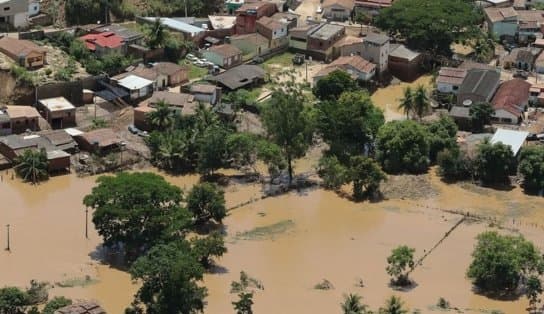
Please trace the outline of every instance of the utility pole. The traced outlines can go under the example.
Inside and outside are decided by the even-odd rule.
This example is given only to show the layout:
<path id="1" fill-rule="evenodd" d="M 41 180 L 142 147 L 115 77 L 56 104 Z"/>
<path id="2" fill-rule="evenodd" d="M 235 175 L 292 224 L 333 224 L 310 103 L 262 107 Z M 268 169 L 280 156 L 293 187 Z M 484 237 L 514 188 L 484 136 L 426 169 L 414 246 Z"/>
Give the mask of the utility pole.
<path id="1" fill-rule="evenodd" d="M 10 224 L 8 224 L 6 225 L 7 229 L 7 244 L 6 251 L 10 251 Z"/>
<path id="2" fill-rule="evenodd" d="M 188 17 L 187 0 L 185 0 L 185 17 Z"/>
<path id="3" fill-rule="evenodd" d="M 85 236 L 87 240 L 88 238 L 88 209 L 86 206 L 85 213 Z"/>

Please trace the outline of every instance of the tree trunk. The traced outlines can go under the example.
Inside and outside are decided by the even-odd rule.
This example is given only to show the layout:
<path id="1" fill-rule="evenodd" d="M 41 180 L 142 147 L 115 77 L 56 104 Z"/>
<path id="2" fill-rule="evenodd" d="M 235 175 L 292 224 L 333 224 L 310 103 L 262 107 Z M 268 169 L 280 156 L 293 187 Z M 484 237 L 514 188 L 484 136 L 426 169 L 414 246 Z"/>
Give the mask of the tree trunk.
<path id="1" fill-rule="evenodd" d="M 291 186 L 293 177 L 292 159 L 290 155 L 288 154 L 287 158 L 288 166 L 289 183 L 289 187 Z"/>

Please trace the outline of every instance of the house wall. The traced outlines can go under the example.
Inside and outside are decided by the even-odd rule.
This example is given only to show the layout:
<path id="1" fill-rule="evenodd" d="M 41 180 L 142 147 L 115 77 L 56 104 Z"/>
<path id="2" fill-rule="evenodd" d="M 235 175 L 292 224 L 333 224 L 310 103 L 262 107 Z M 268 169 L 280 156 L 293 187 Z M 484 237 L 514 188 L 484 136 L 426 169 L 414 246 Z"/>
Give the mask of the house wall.
<path id="1" fill-rule="evenodd" d="M 169 86 L 176 86 L 180 84 L 188 81 L 188 70 L 181 70 L 173 74 L 168 77 L 168 82 Z"/>
<path id="2" fill-rule="evenodd" d="M 503 36 L 515 36 L 518 29 L 517 18 L 514 19 L 493 23 L 492 24 L 489 20 L 488 23 L 489 30 L 495 34 L 500 37 Z"/>
<path id="3" fill-rule="evenodd" d="M 268 51 L 269 50 L 268 43 L 262 42 L 264 43 L 255 43 L 249 40 L 245 39 L 236 39 L 234 36 L 231 40 L 230 44 L 236 47 L 242 51 L 244 55 L 252 55 L 264 53 Z"/>
<path id="4" fill-rule="evenodd" d="M 26 132 L 27 128 L 33 131 L 38 131 L 39 129 L 39 121 L 38 117 L 26 118 L 11 118 L 12 132 L 14 134 L 18 134 Z"/>
<path id="5" fill-rule="evenodd" d="M 212 51 L 204 51 L 203 56 L 204 58 L 213 63 L 221 67 L 224 67 L 225 62 L 224 57 Z"/>
<path id="6" fill-rule="evenodd" d="M 133 120 L 134 126 L 141 130 L 148 131 L 150 131 L 150 127 L 147 121 L 147 112 L 139 110 L 136 108 L 134 111 L 134 116 Z"/>
<path id="7" fill-rule="evenodd" d="M 54 111 L 52 112 L 45 108 L 43 110 L 45 114 L 45 118 L 48 122 L 48 123 L 52 124 L 54 119 L 62 119 L 62 123 L 61 128 L 64 128 L 77 125 L 76 124 L 76 117 L 75 119 L 76 112 L 75 108 L 71 109 Z M 50 126 L 53 128 L 53 125 Z"/>
<path id="8" fill-rule="evenodd" d="M 24 62 L 23 66 L 27 68 L 35 68 L 44 66 L 46 61 L 46 55 L 47 54 L 43 53 L 32 52 L 28 54 L 24 60 Z"/>
<path id="9" fill-rule="evenodd" d="M 64 156 L 59 158 L 49 159 L 48 162 L 48 171 L 51 172 L 65 171 L 70 169 L 70 156 Z"/>
<path id="10" fill-rule="evenodd" d="M 363 41 L 362 54 L 361 56 L 365 59 L 377 65 L 378 70 L 380 73 L 388 69 L 388 65 L 389 61 L 388 61 L 390 50 L 390 46 L 389 41 L 382 45 L 378 45 L 367 41 Z"/>
<path id="11" fill-rule="evenodd" d="M 292 48 L 300 50 L 307 50 L 308 46 L 307 41 L 307 39 L 303 39 L 298 37 L 292 37 L 292 35 L 289 39 L 289 47 Z"/>
<path id="12" fill-rule="evenodd" d="M 245 34 L 252 33 L 256 32 L 256 21 L 264 16 L 271 16 L 277 12 L 277 8 L 275 4 L 271 3 L 266 4 L 260 7 L 256 14 L 248 14 L 244 12 L 237 13 L 236 24 L 235 26 L 236 34 Z"/>
<path id="13" fill-rule="evenodd" d="M 410 62 L 403 59 L 399 59 L 390 57 L 388 63 L 388 68 L 392 75 L 404 81 L 412 81 L 419 77 L 421 69 L 420 64 L 421 57 L 417 58 Z"/>
<path id="14" fill-rule="evenodd" d="M 333 4 L 333 5 L 326 7 L 323 8 L 323 16 L 327 18 L 327 19 L 339 21 L 344 21 L 350 18 L 351 13 L 351 9 L 345 8 L 336 4 Z"/>
<path id="15" fill-rule="evenodd" d="M 518 124 L 519 120 L 519 117 L 505 110 L 502 109 L 496 110 L 491 120 L 495 123 L 516 124 Z"/>
<path id="16" fill-rule="evenodd" d="M 342 47 L 335 48 L 336 52 L 335 53 L 336 56 L 346 56 L 357 55 L 362 56 L 363 54 L 364 47 L 362 43 L 353 43 L 355 44 L 340 46 Z"/>
<path id="17" fill-rule="evenodd" d="M 115 48 L 102 47 L 98 45 L 96 45 L 96 49 L 95 54 L 100 57 L 102 57 L 106 55 L 114 53 L 123 54 L 126 52 L 125 46 L 122 46 Z"/>
<path id="18" fill-rule="evenodd" d="M 345 34 L 345 29 L 341 29 L 335 34 L 330 37 L 331 38 L 325 39 L 317 38 L 309 36 L 308 39 L 307 49 L 311 50 L 315 50 L 326 51 L 332 48 L 335 43 L 342 38 Z"/>
<path id="19" fill-rule="evenodd" d="M 13 1 L 8 1 L 0 4 L 0 17 L 4 17 L 7 23 L 11 25 L 16 28 L 23 28 L 28 26 L 28 9 L 29 9 L 27 1 L 15 0 L 11 0 Z"/>
<path id="20" fill-rule="evenodd" d="M 437 82 L 437 89 L 439 92 L 446 93 L 452 93 L 457 94 L 460 86 L 446 83 Z"/>

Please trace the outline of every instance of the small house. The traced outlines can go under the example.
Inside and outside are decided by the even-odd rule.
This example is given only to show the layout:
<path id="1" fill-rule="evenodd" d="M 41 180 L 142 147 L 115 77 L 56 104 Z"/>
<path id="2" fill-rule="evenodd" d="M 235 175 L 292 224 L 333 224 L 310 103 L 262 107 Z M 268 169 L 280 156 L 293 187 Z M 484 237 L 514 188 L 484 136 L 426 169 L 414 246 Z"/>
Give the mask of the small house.
<path id="1" fill-rule="evenodd" d="M 417 52 L 407 48 L 406 46 L 396 44 L 391 46 L 391 48 L 388 59 L 388 67 L 391 74 L 396 77 L 404 81 L 411 81 L 415 79 L 420 75 L 422 55 Z"/>
<path id="2" fill-rule="evenodd" d="M 29 22 L 28 18 L 29 16 L 29 1 L 13 0 L 4 0 L 0 2 L 0 20 L 9 25 L 15 28 L 23 28 L 28 26 Z"/>
<path id="3" fill-rule="evenodd" d="M 54 98 L 42 99 L 38 101 L 38 107 L 44 118 L 51 126 L 54 129 L 58 129 L 75 126 L 76 124 L 76 111 L 75 106 L 71 103 L 64 97 L 56 97 Z"/>
<path id="4" fill-rule="evenodd" d="M 491 100 L 498 88 L 500 81 L 500 73 L 494 70 L 474 69 L 468 70 L 467 74 L 460 87 L 457 99 L 457 106 L 468 106 L 480 102 L 491 102 Z"/>
<path id="5" fill-rule="evenodd" d="M 492 33 L 501 38 L 504 36 L 508 36 L 513 38 L 516 34 L 518 30 L 518 13 L 514 8 L 509 6 L 510 7 L 489 7 L 484 9 L 485 17 L 487 25 L 488 31 Z"/>
<path id="6" fill-rule="evenodd" d="M 270 48 L 274 48 L 286 45 L 288 44 L 288 37 L 287 39 L 288 29 L 287 24 L 278 21 L 269 17 L 265 16 L 257 21 L 256 27 L 258 33 L 262 35 L 268 39 Z"/>
<path id="7" fill-rule="evenodd" d="M 23 133 L 28 130 L 35 131 L 39 130 L 39 122 L 40 114 L 34 107 L 30 106 L 6 106 L 5 111 L 9 117 L 10 122 L 11 126 L 11 133 L 16 134 Z"/>
<path id="8" fill-rule="evenodd" d="M 525 110 L 528 105 L 531 84 L 524 80 L 516 78 L 505 82 L 501 84 L 493 98 L 491 103 L 495 111 L 492 118 L 493 122 L 497 123 L 518 124 L 523 120 Z"/>
<path id="9" fill-rule="evenodd" d="M 367 60 L 377 65 L 377 71 L 381 73 L 387 70 L 389 61 L 389 55 L 391 51 L 390 42 L 390 38 L 386 35 L 374 33 L 370 33 L 363 39 L 362 48 L 362 52 L 361 56 Z"/>
<path id="10" fill-rule="evenodd" d="M 56 310 L 53 314 L 106 314 L 106 312 L 101 306 L 94 302 L 86 301 L 82 302 L 78 302 Z"/>
<path id="11" fill-rule="evenodd" d="M 467 70 L 466 69 L 446 67 L 442 67 L 439 71 L 436 81 L 437 90 L 442 93 L 451 93 L 456 94 L 459 92 L 459 88 L 463 82 L 464 79 L 467 74 Z"/>
<path id="12" fill-rule="evenodd" d="M 135 100 L 151 96 L 155 88 L 155 81 L 150 80 L 136 75 L 130 74 L 131 75 L 112 78 L 113 82 L 118 86 L 124 90 L 129 93 L 130 100 Z"/>
<path id="13" fill-rule="evenodd" d="M 334 44 L 338 41 L 345 36 L 345 27 L 341 25 L 330 24 L 326 23 L 322 23 L 316 28 L 312 29 L 308 35 L 307 44 L 307 49 L 309 54 L 315 59 L 327 61 L 332 61 L 333 57 L 333 52 Z"/>
<path id="14" fill-rule="evenodd" d="M 499 143 L 499 142 L 510 147 L 514 156 L 517 156 L 521 149 L 521 148 L 526 142 L 529 132 L 521 131 L 510 130 L 498 128 L 491 138 L 490 143 L 492 144 Z"/>
<path id="15" fill-rule="evenodd" d="M 242 63 L 242 51 L 234 46 L 229 44 L 222 44 L 224 45 L 212 46 L 207 50 L 203 52 L 203 57 L 217 65 L 221 67 L 226 69 L 234 67 Z"/>
<path id="16" fill-rule="evenodd" d="M 194 97 L 195 100 L 202 102 L 208 103 L 214 105 L 219 102 L 221 95 L 221 89 L 213 85 L 207 84 L 194 84 L 190 86 L 190 92 Z"/>
<path id="17" fill-rule="evenodd" d="M 175 112 L 181 115 L 186 116 L 195 114 L 198 103 L 195 99 L 194 95 L 182 93 L 176 93 L 164 91 L 159 91 L 154 93 L 152 97 L 144 102 L 134 109 L 134 124 L 138 129 L 149 131 L 150 129 L 147 118 L 148 114 L 155 111 L 155 109 L 159 102 L 164 102 Z"/>
<path id="18" fill-rule="evenodd" d="M 323 11 L 323 16 L 328 19 L 338 21 L 345 21 L 349 19 L 354 8 L 354 0 L 325 0 L 322 5 Z"/>
<path id="19" fill-rule="evenodd" d="M 39 46 L 28 40 L 22 40 L 11 38 L 7 36 L 0 38 L 0 52 L 6 55 L 13 60 L 19 65 L 26 68 L 36 68 L 44 66 L 46 63 L 46 49 Z"/>
<path id="20" fill-rule="evenodd" d="M 101 33 L 92 33 L 79 37 L 80 40 L 84 42 L 85 46 L 92 52 L 98 56 L 102 56 L 113 53 L 125 54 L 125 44 L 123 38 L 119 36 L 112 32 L 103 32 Z"/>
<path id="21" fill-rule="evenodd" d="M 238 34 L 245 34 L 252 33 L 256 32 L 256 23 L 261 17 L 266 16 L 270 17 L 277 12 L 277 7 L 274 3 L 262 1 L 251 3 L 246 3 L 240 7 L 235 11 L 236 18 L 235 33 Z"/>
<path id="22" fill-rule="evenodd" d="M 235 35 L 230 38 L 230 44 L 236 47 L 241 50 L 244 55 L 249 55 L 254 56 L 264 54 L 269 50 L 269 40 L 265 37 L 258 33 L 251 34 Z"/>
<path id="23" fill-rule="evenodd" d="M 526 71 L 532 71 L 534 66 L 535 60 L 542 50 L 541 48 L 516 48 L 511 51 L 509 55 L 505 56 L 502 61 L 504 68 L 508 69 L 513 68 Z"/>
<path id="24" fill-rule="evenodd" d="M 236 90 L 242 88 L 246 88 L 257 85 L 264 82 L 266 73 L 262 67 L 255 65 L 248 65 L 244 64 L 228 70 L 218 75 L 207 78 L 208 81 L 216 82 L 220 85 L 230 90 Z"/>
<path id="25" fill-rule="evenodd" d="M 471 130 L 472 126 L 472 120 L 470 114 L 470 107 L 468 106 L 452 106 L 448 114 L 456 123 L 458 126 L 460 130 Z"/>
<path id="26" fill-rule="evenodd" d="M 124 143 L 117 133 L 113 130 L 108 128 L 98 129 L 94 130 L 78 135 L 74 137 L 80 148 L 85 151 L 104 155 L 112 151 L 120 150 L 124 144 Z"/>
<path id="27" fill-rule="evenodd" d="M 334 46 L 335 51 L 334 54 L 336 56 L 348 56 L 355 55 L 362 56 L 364 51 L 363 38 L 351 36 L 348 35 L 339 40 Z"/>
<path id="28" fill-rule="evenodd" d="M 346 72 L 356 80 L 367 81 L 371 80 L 374 76 L 376 71 L 376 65 L 370 62 L 359 56 L 356 55 L 352 56 L 344 56 L 337 59 L 331 63 L 331 64 L 315 75 L 314 80 L 314 84 L 323 77 L 336 70 L 342 70 Z"/>

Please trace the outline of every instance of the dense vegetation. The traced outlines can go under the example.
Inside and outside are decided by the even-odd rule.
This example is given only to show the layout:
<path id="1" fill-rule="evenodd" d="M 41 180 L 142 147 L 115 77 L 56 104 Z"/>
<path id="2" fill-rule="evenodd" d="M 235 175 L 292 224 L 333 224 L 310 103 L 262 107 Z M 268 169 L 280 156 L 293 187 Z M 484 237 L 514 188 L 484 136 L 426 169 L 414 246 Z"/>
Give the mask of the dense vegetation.
<path id="1" fill-rule="evenodd" d="M 15 170 L 19 176 L 23 178 L 23 180 L 34 183 L 34 184 L 42 180 L 47 179 L 49 175 L 48 170 L 48 165 L 47 154 L 44 149 L 39 150 L 35 150 L 27 149 L 19 156 L 15 160 Z"/>

